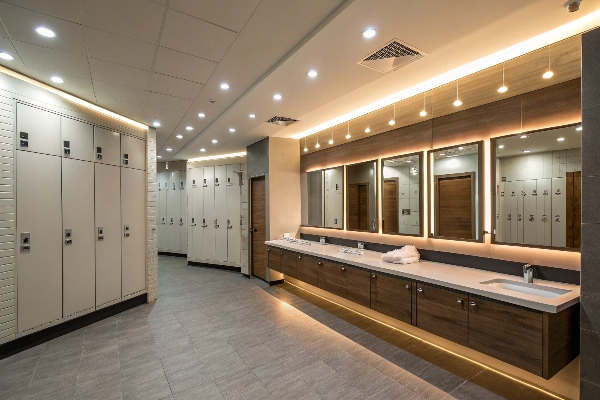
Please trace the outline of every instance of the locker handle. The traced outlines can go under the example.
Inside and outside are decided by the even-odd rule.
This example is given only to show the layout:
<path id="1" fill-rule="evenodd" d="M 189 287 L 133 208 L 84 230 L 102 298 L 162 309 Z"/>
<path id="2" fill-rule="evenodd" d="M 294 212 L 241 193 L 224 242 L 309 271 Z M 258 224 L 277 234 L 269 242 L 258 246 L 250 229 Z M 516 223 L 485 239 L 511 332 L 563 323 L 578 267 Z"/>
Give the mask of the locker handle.
<path id="1" fill-rule="evenodd" d="M 204 228 L 208 227 L 207 226 L 205 219 L 203 219 L 203 223 L 202 227 Z"/>
<path id="2" fill-rule="evenodd" d="M 184 224 L 182 218 L 180 218 L 179 226 L 180 224 L 180 226 Z"/>
<path id="3" fill-rule="evenodd" d="M 165 219 L 166 218 L 162 217 L 162 221 L 161 224 L 165 224 Z"/>
<path id="4" fill-rule="evenodd" d="M 215 228 L 219 228 L 218 221 L 216 218 L 214 221 L 214 226 Z"/>
<path id="5" fill-rule="evenodd" d="M 227 219 L 227 229 L 232 229 L 233 227 L 231 224 L 231 223 L 230 219 Z"/>
<path id="6" fill-rule="evenodd" d="M 174 223 L 173 218 L 171 218 L 170 221 L 170 225 L 173 225 Z"/>
<path id="7" fill-rule="evenodd" d="M 195 218 L 192 218 L 191 221 L 192 222 L 191 226 L 196 226 L 197 224 L 195 222 Z"/>

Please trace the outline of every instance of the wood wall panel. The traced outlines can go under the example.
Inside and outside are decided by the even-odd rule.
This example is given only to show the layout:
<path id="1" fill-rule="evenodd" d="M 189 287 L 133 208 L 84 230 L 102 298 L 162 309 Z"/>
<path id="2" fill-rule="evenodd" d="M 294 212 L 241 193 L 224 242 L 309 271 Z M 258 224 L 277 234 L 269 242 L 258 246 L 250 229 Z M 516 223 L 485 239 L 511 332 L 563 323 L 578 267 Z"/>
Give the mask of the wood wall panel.
<path id="1" fill-rule="evenodd" d="M 522 96 L 522 111 L 523 131 L 529 131 L 581 122 L 581 79 L 576 79 L 562 83 L 546 88 L 527 93 Z"/>

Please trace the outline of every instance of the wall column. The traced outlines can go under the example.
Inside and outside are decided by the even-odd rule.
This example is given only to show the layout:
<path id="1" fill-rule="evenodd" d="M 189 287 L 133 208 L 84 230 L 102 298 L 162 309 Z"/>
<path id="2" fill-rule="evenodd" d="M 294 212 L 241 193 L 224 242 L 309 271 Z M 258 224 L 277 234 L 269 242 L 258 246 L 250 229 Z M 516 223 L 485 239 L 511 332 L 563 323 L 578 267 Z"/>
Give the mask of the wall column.
<path id="1" fill-rule="evenodd" d="M 149 128 L 147 134 L 147 164 L 146 168 L 147 174 L 147 201 L 146 206 L 147 208 L 146 215 L 147 243 L 146 248 L 146 278 L 147 302 L 152 302 L 156 300 L 158 296 L 158 253 L 157 230 L 157 175 L 156 128 Z"/>

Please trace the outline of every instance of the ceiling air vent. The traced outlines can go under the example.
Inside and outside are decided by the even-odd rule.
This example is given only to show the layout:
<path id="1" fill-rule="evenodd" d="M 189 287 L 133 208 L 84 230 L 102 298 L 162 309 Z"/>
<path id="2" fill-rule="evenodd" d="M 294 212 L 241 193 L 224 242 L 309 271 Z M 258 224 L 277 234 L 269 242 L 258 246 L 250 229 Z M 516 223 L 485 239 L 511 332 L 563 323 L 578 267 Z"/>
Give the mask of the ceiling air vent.
<path id="1" fill-rule="evenodd" d="M 291 118 L 284 117 L 278 116 L 274 116 L 265 122 L 270 123 L 282 126 L 288 126 L 299 121 Z"/>
<path id="2" fill-rule="evenodd" d="M 359 64 L 384 73 L 388 73 L 396 70 L 412 62 L 425 56 L 427 54 L 412 46 L 397 39 L 393 39 L 384 46 L 371 53 L 364 58 L 358 61 Z"/>

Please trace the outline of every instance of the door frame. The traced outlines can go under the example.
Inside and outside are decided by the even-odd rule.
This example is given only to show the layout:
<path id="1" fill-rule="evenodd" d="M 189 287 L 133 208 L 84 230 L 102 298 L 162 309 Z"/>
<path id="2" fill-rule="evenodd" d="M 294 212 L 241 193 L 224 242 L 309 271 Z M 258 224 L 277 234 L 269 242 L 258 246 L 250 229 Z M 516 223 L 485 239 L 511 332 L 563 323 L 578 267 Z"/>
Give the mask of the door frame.
<path id="1" fill-rule="evenodd" d="M 252 215 L 252 180 L 257 179 L 264 178 L 265 182 L 265 237 L 268 241 L 270 237 L 269 220 L 269 198 L 268 194 L 269 186 L 268 173 L 259 175 L 249 176 L 247 180 L 248 182 L 248 252 L 248 275 L 247 277 L 251 279 L 256 278 L 253 274 L 253 240 L 252 233 L 250 233 L 253 224 Z M 268 257 L 267 259 L 267 272 L 268 270 Z"/>

